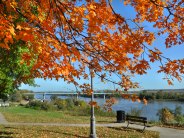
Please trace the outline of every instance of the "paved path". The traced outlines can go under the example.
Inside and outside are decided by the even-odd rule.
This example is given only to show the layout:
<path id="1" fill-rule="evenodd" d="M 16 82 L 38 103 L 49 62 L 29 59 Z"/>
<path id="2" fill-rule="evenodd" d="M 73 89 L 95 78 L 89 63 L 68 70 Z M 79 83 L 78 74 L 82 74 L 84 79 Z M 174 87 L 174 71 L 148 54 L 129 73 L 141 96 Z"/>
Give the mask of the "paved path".
<path id="1" fill-rule="evenodd" d="M 154 126 L 152 127 L 146 127 L 146 129 L 144 130 L 156 131 L 160 132 L 160 138 L 184 138 L 184 130 L 180 130 L 168 128 Z M 70 124 L 48 123 L 11 123 L 7 121 L 1 113 L 0 111 L 0 124 L 13 125 L 49 125 L 66 126 L 90 126 L 90 124 Z M 114 123 L 112 124 L 96 124 L 96 126 L 103 127 L 108 127 L 127 126 L 127 123 Z M 137 128 L 142 129 L 145 127 L 143 126 L 134 124 L 130 124 L 129 127 Z"/>

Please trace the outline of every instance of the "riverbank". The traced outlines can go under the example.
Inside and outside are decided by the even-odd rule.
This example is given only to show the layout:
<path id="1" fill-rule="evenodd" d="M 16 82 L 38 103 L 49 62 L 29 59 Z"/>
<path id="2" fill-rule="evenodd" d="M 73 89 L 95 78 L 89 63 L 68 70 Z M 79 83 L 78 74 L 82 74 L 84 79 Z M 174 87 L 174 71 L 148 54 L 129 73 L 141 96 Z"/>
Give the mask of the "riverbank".
<path id="1" fill-rule="evenodd" d="M 150 101 L 169 101 L 182 102 L 184 103 L 184 100 L 171 99 L 153 99 L 155 100 L 151 99 L 150 100 L 148 99 L 145 100 L 149 102 Z"/>

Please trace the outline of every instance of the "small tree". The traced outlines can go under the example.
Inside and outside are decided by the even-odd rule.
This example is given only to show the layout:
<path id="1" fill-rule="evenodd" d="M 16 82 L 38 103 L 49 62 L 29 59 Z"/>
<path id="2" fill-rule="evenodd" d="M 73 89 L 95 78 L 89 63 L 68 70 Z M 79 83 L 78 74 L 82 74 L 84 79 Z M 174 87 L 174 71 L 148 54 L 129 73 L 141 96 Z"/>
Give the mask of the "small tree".
<path id="1" fill-rule="evenodd" d="M 128 115 L 137 116 L 141 116 L 142 114 L 143 107 L 140 109 L 132 108 L 131 106 L 131 110 L 128 114 Z"/>
<path id="2" fill-rule="evenodd" d="M 168 93 L 166 92 L 164 92 L 163 99 L 170 99 L 168 97 Z"/>
<path id="3" fill-rule="evenodd" d="M 2 93 L 1 92 L 0 97 L 4 103 L 4 113 L 5 111 L 5 102 L 9 99 L 9 95 L 7 94 Z"/>
<path id="4" fill-rule="evenodd" d="M 168 123 L 169 120 L 173 120 L 174 119 L 173 114 L 171 114 L 165 107 L 164 110 L 162 114 L 162 120 L 160 120 L 164 123 Z"/>
<path id="5" fill-rule="evenodd" d="M 13 102 L 17 102 L 17 101 L 20 96 L 20 94 L 16 93 L 12 93 L 11 95 L 10 93 L 9 100 Z"/>
<path id="6" fill-rule="evenodd" d="M 176 106 L 174 114 L 175 120 L 178 122 L 182 122 L 183 120 L 182 110 L 182 106 L 180 104 L 180 107 L 177 103 L 175 106 Z"/>
<path id="7" fill-rule="evenodd" d="M 70 108 L 73 108 L 74 105 L 71 98 L 68 98 L 64 100 L 67 102 L 67 106 Z"/>
<path id="8" fill-rule="evenodd" d="M 158 113 L 157 111 L 156 116 L 159 116 L 159 120 L 165 123 L 167 117 L 168 118 L 172 118 L 172 116 L 174 113 L 174 111 L 165 106 L 164 108 L 158 110 Z"/>

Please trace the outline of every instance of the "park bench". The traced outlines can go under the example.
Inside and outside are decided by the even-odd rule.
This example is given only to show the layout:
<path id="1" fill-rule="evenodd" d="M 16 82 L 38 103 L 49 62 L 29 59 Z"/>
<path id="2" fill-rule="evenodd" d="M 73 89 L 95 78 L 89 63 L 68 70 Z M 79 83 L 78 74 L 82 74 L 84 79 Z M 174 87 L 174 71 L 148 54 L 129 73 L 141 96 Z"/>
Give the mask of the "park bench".
<path id="1" fill-rule="evenodd" d="M 142 117 L 134 116 L 126 115 L 126 119 L 128 122 L 128 124 L 126 130 L 128 128 L 129 124 L 133 124 L 142 125 L 144 126 L 144 128 L 142 132 L 143 133 L 145 129 L 145 127 L 152 127 L 150 125 L 146 125 L 147 121 L 147 118 L 146 117 Z M 140 122 L 145 124 L 143 125 L 144 124 L 139 124 L 135 123 L 136 122 Z M 134 122 L 130 122 L 130 121 L 134 121 Z"/>

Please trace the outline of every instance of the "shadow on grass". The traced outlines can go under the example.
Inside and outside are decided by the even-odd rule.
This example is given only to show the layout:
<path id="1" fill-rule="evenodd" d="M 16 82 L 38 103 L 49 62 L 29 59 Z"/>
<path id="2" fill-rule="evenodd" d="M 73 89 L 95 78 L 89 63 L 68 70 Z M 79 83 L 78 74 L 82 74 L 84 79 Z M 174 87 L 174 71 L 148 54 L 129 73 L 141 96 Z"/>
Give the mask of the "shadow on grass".
<path id="1" fill-rule="evenodd" d="M 114 121 L 96 121 L 96 123 L 114 123 Z"/>
<path id="2" fill-rule="evenodd" d="M 9 132 L 7 131 L 0 131 L 0 138 L 12 138 L 12 136 L 7 136 L 9 135 L 14 134 L 18 134 L 16 133 Z M 5 134 L 6 136 L 4 136 Z M 3 135 L 3 136 L 2 137 L 2 135 Z"/>
<path id="3" fill-rule="evenodd" d="M 73 136 L 79 138 L 89 138 L 89 135 L 88 137 L 80 136 L 75 134 L 63 133 L 61 131 L 61 134 L 64 134 L 69 136 Z"/>
<path id="4" fill-rule="evenodd" d="M 126 130 L 126 127 L 108 127 L 108 128 L 117 130 L 122 131 L 126 131 L 129 132 L 127 131 L 132 132 L 134 131 L 135 132 L 140 132 L 140 134 L 143 130 L 144 129 L 131 128 L 128 127 Z M 145 129 L 144 132 L 146 131 Z"/>
<path id="5" fill-rule="evenodd" d="M 3 127 L 6 128 L 15 128 L 13 127 Z"/>
<path id="6" fill-rule="evenodd" d="M 86 137 L 75 134 L 67 133 L 60 131 L 51 131 L 47 130 L 43 130 L 41 131 L 52 132 L 61 134 L 75 137 L 80 138 L 88 138 L 90 137 Z"/>

